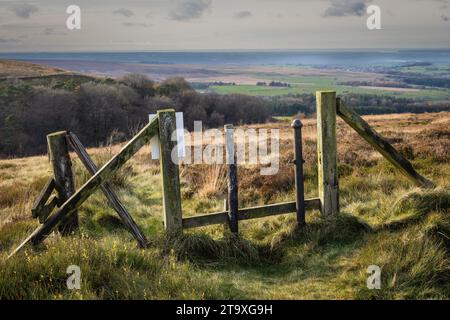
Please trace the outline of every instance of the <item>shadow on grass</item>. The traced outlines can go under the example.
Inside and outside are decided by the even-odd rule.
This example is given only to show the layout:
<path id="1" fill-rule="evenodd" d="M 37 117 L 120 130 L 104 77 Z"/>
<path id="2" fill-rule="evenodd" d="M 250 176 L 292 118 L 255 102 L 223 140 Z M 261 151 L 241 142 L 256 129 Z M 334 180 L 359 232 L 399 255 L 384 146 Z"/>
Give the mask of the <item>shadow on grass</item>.
<path id="1" fill-rule="evenodd" d="M 331 270 L 332 263 L 342 254 L 346 254 L 361 242 L 365 235 L 371 232 L 371 228 L 363 222 L 352 216 L 341 214 L 331 218 L 315 220 L 299 230 L 295 220 L 285 221 L 284 225 L 280 227 L 270 241 L 264 242 L 247 241 L 243 235 L 234 235 L 226 232 L 223 238 L 216 240 L 203 233 L 186 234 L 172 242 L 169 246 L 180 260 L 187 260 L 201 268 L 209 268 L 235 270 L 250 269 L 262 274 L 269 274 L 276 277 L 285 275 L 288 271 L 312 263 L 305 260 L 315 255 L 324 255 L 327 262 L 325 269 Z M 324 266 L 317 264 L 317 270 L 324 270 Z M 312 259 L 322 265 L 323 260 Z"/>

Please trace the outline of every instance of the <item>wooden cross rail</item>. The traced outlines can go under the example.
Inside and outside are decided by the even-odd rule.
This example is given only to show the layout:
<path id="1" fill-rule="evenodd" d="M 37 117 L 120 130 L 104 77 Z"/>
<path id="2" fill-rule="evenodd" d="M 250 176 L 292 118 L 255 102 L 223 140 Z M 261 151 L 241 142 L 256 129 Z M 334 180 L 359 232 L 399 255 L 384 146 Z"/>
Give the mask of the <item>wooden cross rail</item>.
<path id="1" fill-rule="evenodd" d="M 149 123 L 121 149 L 122 150 L 110 160 L 98 171 L 56 211 L 48 217 L 48 219 L 41 225 L 16 248 L 9 256 L 10 257 L 20 250 L 29 242 L 36 244 L 40 243 L 64 217 L 75 211 L 84 201 L 106 181 L 143 146 L 148 143 L 152 136 L 158 134 L 159 126 L 159 120 L 156 118 Z"/>
<path id="2" fill-rule="evenodd" d="M 375 131 L 371 128 L 369 124 L 360 117 L 356 112 L 345 106 L 339 98 L 337 100 L 337 114 L 351 127 L 363 138 L 379 152 L 403 174 L 415 184 L 420 187 L 429 188 L 433 188 L 435 187 L 434 183 L 421 175 L 415 170 L 410 162 L 405 158 L 388 142 Z"/>
<path id="3" fill-rule="evenodd" d="M 129 229 L 138 242 L 141 248 L 145 248 L 147 245 L 147 240 L 135 222 L 130 214 L 123 205 L 114 192 L 111 186 L 108 182 L 104 182 L 100 187 L 102 191 L 108 200 L 110 205 L 116 211 L 123 222 Z M 89 173 L 93 175 L 99 170 L 89 155 L 81 142 L 75 134 L 69 131 L 67 137 L 70 144 L 74 150 Z"/>
<path id="4" fill-rule="evenodd" d="M 238 220 L 244 220 L 253 219 L 276 215 L 295 213 L 297 209 L 296 206 L 296 201 L 288 202 L 276 204 L 238 209 Z M 224 211 L 220 212 L 193 216 L 191 217 L 183 218 L 183 228 L 192 228 L 218 224 L 223 224 L 228 223 L 228 211 Z M 308 210 L 320 209 L 320 202 L 319 198 L 312 198 L 310 199 L 305 199 L 305 209 Z"/>
<path id="5" fill-rule="evenodd" d="M 55 182 L 53 178 L 50 178 L 34 203 L 31 210 L 33 218 L 39 218 L 39 221 L 42 222 L 51 211 L 57 203 L 56 198 L 52 198 L 48 205 L 46 205 L 47 201 L 50 197 L 52 193 L 55 189 Z"/>

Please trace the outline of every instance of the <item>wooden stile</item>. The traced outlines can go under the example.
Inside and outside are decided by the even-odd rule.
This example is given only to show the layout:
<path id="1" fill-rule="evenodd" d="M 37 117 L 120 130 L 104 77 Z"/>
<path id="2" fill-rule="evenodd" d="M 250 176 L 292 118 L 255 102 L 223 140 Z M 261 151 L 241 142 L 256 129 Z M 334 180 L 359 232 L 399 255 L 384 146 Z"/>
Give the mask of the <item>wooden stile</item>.
<path id="1" fill-rule="evenodd" d="M 53 166 L 54 176 L 46 185 L 31 209 L 33 217 L 39 217 L 42 224 L 13 251 L 10 256 L 16 253 L 28 243 L 39 244 L 56 226 L 64 234 L 69 234 L 78 227 L 77 209 L 92 193 L 101 188 L 111 205 L 131 231 L 142 247 L 147 246 L 147 240 L 108 183 L 109 178 L 144 145 L 155 135 L 159 136 L 160 159 L 163 199 L 164 224 L 167 234 L 171 236 L 180 236 L 185 228 L 190 228 L 227 223 L 233 233 L 238 234 L 238 221 L 296 212 L 299 226 L 305 224 L 305 210 L 320 210 L 324 216 L 339 213 L 336 129 L 336 115 L 338 115 L 398 169 L 418 186 L 430 188 L 435 187 L 433 183 L 416 172 L 409 161 L 402 156 L 358 115 L 337 99 L 335 91 L 320 91 L 316 93 L 317 109 L 318 190 L 319 198 L 304 199 L 303 168 L 301 137 L 301 123 L 298 119 L 291 124 L 294 130 L 294 140 L 296 201 L 238 209 L 238 185 L 236 156 L 232 125 L 225 125 L 226 141 L 226 156 L 228 184 L 228 196 L 224 203 L 224 211 L 182 218 L 181 196 L 176 133 L 176 118 L 174 109 L 159 110 L 155 118 L 125 145 L 120 152 L 98 170 L 82 144 L 74 134 L 63 131 L 47 135 L 50 160 Z M 69 141 L 84 165 L 93 176 L 75 193 L 70 159 L 67 145 Z M 50 196 L 55 188 L 59 197 Z M 51 213 L 58 204 L 59 209 Z"/>
<path id="2" fill-rule="evenodd" d="M 58 210 L 51 214 L 45 222 L 40 226 L 19 245 L 9 256 L 10 257 L 20 250 L 29 242 L 36 244 L 40 243 L 64 217 L 75 211 L 93 192 L 99 188 L 102 183 L 106 181 L 144 145 L 149 142 L 150 138 L 158 133 L 158 120 L 155 119 L 147 125 L 122 148 L 120 152 L 111 159 L 101 168 L 77 191 L 65 202 L 61 206 Z"/>

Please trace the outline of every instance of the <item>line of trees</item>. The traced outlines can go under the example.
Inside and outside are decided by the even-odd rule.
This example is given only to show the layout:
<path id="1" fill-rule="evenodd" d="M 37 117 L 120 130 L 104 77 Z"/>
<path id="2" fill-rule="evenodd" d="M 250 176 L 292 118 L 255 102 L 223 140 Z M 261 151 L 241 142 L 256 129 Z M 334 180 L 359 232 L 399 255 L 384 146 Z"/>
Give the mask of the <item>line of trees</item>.
<path id="1" fill-rule="evenodd" d="M 148 114 L 164 108 L 173 108 L 184 113 L 185 126 L 192 131 L 194 121 L 202 121 L 205 127 L 219 127 L 227 123 L 240 124 L 263 123 L 275 116 L 292 116 L 300 113 L 310 117 L 315 114 L 315 94 L 293 94 L 275 97 L 254 97 L 240 94 L 220 95 L 212 93 L 198 93 L 182 78 L 170 78 L 160 83 L 155 83 L 145 76 L 137 74 L 130 74 L 118 80 L 108 79 L 103 80 L 86 78 L 45 80 L 41 83 L 36 81 L 8 81 L 0 82 L 0 157 L 23 156 L 46 153 L 46 135 L 51 132 L 62 130 L 74 131 L 87 146 L 98 146 L 107 142 L 113 132 L 117 140 L 126 140 L 148 121 Z M 449 101 L 429 102 L 397 97 L 389 95 L 357 94 L 346 93 L 341 96 L 347 104 L 361 114 L 378 114 L 385 113 L 450 111 Z"/>
<path id="2" fill-rule="evenodd" d="M 362 115 L 394 113 L 403 113 L 407 112 L 416 113 L 450 111 L 450 101 L 426 101 L 418 99 L 395 97 L 397 96 L 382 94 L 360 94 L 347 93 L 339 95 L 347 105 Z M 268 110 L 271 116 L 293 116 L 300 113 L 309 116 L 313 116 L 316 111 L 316 103 L 314 94 L 291 94 L 289 95 L 266 98 Z"/>
<path id="3" fill-rule="evenodd" d="M 215 94 L 198 94 L 183 78 L 170 78 L 163 82 L 156 84 L 143 75 L 131 74 L 117 81 L 107 82 L 90 81 L 74 86 L 63 86 L 60 82 L 42 86 L 30 85 L 22 81 L 11 81 L 0 83 L 0 156 L 5 157 L 41 154 L 46 153 L 46 135 L 51 132 L 62 130 L 74 131 L 87 146 L 97 146 L 105 143 L 113 132 L 117 139 L 126 140 L 148 121 L 148 113 L 154 113 L 159 109 L 171 107 L 184 113 L 185 127 L 192 129 L 194 120 L 203 121 L 205 127 L 215 127 L 230 123 L 236 124 L 245 123 L 259 123 L 267 121 L 270 117 L 266 102 L 260 98 L 235 94 L 222 96 Z"/>

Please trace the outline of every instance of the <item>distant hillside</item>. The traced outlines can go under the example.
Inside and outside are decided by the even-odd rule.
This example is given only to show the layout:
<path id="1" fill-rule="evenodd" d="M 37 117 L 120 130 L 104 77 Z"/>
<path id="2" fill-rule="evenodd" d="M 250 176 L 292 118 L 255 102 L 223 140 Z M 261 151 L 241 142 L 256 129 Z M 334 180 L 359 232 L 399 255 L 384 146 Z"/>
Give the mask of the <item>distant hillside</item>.
<path id="1" fill-rule="evenodd" d="M 60 74 L 67 74 L 71 72 L 58 68 L 42 65 L 35 64 L 27 62 L 11 60 L 0 60 L 0 78 L 19 77 L 36 77 L 53 75 Z"/>

